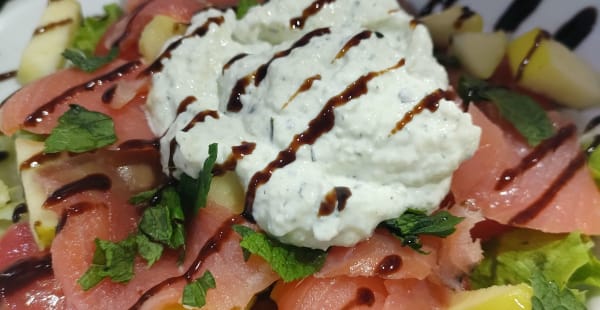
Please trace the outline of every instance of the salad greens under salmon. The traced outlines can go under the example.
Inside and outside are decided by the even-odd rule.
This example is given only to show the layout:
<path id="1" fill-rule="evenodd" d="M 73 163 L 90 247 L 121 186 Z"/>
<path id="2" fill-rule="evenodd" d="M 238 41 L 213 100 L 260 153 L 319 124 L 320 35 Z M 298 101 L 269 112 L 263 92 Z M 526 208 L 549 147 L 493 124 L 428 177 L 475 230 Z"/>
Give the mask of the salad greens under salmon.
<path id="1" fill-rule="evenodd" d="M 504 35 L 468 37 L 481 31 L 480 16 L 464 8 L 414 19 L 430 27 L 439 61 L 447 67 L 456 100 L 482 132 L 478 151 L 455 171 L 448 195 L 433 214 L 411 209 L 397 218 L 382 222 L 371 237 L 351 247 L 332 246 L 325 251 L 288 245 L 265 233 L 244 212 L 244 189 L 224 163 L 217 163 L 217 144 L 211 144 L 199 175 L 167 176 L 161 165 L 158 137 L 149 129 L 144 107 L 152 81 L 194 15 L 209 4 L 194 0 L 133 0 L 104 6 L 104 16 L 87 17 L 76 23 L 61 54 L 56 72 L 39 78 L 33 65 L 18 77 L 27 84 L 0 105 L 0 243 L 0 309 L 180 309 L 192 307 L 210 309 L 349 309 L 355 307 L 390 309 L 583 309 L 600 286 L 600 260 L 593 254 L 594 236 L 600 234 L 600 154 L 596 140 L 580 142 L 577 129 L 554 102 L 564 103 L 522 63 L 539 63 L 540 53 L 558 53 L 576 64 L 577 60 L 538 28 L 508 44 Z M 465 47 L 479 39 L 505 47 L 488 73 L 473 69 L 489 65 L 489 59 L 474 59 Z M 252 13 L 253 0 L 213 1 L 219 9 L 233 8 L 239 18 Z M 32 41 L 73 22 L 70 18 L 38 27 Z M 584 105 L 595 98 L 594 90 L 578 89 L 578 104 Z M 316 0 L 304 11 L 309 19 L 311 12 L 333 1 Z M 49 6 L 67 1 L 79 7 L 76 0 L 49 1 Z M 447 44 L 454 35 L 460 43 Z M 450 21 L 451 27 L 438 27 Z M 559 75 L 560 69 L 547 71 Z"/>

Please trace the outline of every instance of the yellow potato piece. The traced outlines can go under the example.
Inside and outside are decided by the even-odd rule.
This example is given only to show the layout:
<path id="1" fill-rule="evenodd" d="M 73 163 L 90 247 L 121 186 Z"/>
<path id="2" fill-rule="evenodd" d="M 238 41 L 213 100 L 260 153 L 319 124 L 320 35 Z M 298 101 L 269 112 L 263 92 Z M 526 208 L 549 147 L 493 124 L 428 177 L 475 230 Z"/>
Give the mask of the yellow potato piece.
<path id="1" fill-rule="evenodd" d="M 532 309 L 531 299 L 533 294 L 532 288 L 524 283 L 517 285 L 494 286 L 487 288 L 470 291 L 465 291 L 457 293 L 451 299 L 449 310 L 527 310 Z"/>
<path id="2" fill-rule="evenodd" d="M 597 72 L 593 69 L 582 59 L 559 42 L 555 41 L 546 33 L 539 29 L 533 29 L 508 44 L 507 55 L 513 76 L 517 79 L 520 86 L 545 95 L 563 105 L 575 108 L 583 108 L 600 104 L 600 79 Z"/>
<path id="3" fill-rule="evenodd" d="M 162 15 L 157 15 L 146 25 L 141 34 L 139 41 L 139 46 L 140 52 L 146 62 L 150 62 L 157 58 L 160 54 L 166 41 L 176 35 L 180 35 L 184 33 L 187 26 L 168 16 Z"/>
<path id="4" fill-rule="evenodd" d="M 239 214 L 243 211 L 244 199 L 244 190 L 237 176 L 234 172 L 228 172 L 221 176 L 213 177 L 210 189 L 208 195 L 208 199 L 215 202 L 220 205 L 231 209 L 235 214 Z"/>
<path id="5" fill-rule="evenodd" d="M 454 33 L 463 32 L 481 32 L 483 28 L 483 20 L 481 16 L 465 7 L 459 6 L 454 6 L 441 12 L 423 17 L 420 20 L 428 29 L 432 37 L 434 44 L 437 48 L 444 48 L 448 47 L 451 38 Z"/>
<path id="6" fill-rule="evenodd" d="M 30 41 L 24 51 L 21 57 L 21 61 L 17 73 L 17 79 L 22 84 L 26 84 L 52 73 L 63 67 L 65 62 L 62 53 L 65 49 L 71 45 L 81 21 L 81 8 L 78 0 L 60 0 L 58 1 L 50 1 Z"/>
<path id="7" fill-rule="evenodd" d="M 479 32 L 454 33 L 450 50 L 451 54 L 455 56 L 466 71 L 470 74 L 481 79 L 487 79 L 492 75 L 504 57 L 507 44 L 508 41 L 504 32 L 485 33 Z"/>

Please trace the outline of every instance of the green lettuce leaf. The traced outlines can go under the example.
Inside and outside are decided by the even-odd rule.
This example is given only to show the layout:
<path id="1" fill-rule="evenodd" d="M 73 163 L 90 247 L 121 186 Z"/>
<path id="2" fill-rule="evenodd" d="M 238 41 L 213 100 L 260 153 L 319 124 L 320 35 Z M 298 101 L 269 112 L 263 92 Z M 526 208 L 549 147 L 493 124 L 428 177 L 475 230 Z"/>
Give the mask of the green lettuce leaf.
<path id="1" fill-rule="evenodd" d="M 575 232 L 568 234 L 552 234 L 526 229 L 518 229 L 505 234 L 487 246 L 484 259 L 471 275 L 471 284 L 473 288 L 482 288 L 496 285 L 530 283 L 534 289 L 534 295 L 542 305 L 552 303 L 553 298 L 564 298 L 571 300 L 567 295 L 572 295 L 576 297 L 579 304 L 583 305 L 584 297 L 584 290 L 600 288 L 600 263 L 591 250 L 594 245 L 590 238 Z M 553 308 L 537 308 L 541 309 L 555 309 Z M 540 290 L 536 291 L 536 284 Z"/>
<path id="2" fill-rule="evenodd" d="M 93 72 L 97 70 L 105 65 L 109 63 L 117 57 L 119 52 L 118 48 L 112 48 L 107 55 L 103 56 L 88 55 L 81 51 L 76 49 L 68 48 L 62 54 L 63 57 L 68 60 L 77 68 L 83 71 L 88 72 Z"/>
<path id="3" fill-rule="evenodd" d="M 103 6 L 104 15 L 87 17 L 82 21 L 82 24 L 76 33 L 72 47 L 82 52 L 88 56 L 92 56 L 98 43 L 108 28 L 122 16 L 123 12 L 119 4 L 115 3 Z"/>

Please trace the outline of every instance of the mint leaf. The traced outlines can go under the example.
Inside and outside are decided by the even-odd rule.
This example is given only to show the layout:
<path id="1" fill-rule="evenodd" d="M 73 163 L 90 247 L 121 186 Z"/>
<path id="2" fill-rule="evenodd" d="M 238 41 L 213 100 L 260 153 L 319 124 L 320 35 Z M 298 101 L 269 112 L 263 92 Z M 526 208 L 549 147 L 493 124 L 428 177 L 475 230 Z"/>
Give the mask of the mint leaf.
<path id="1" fill-rule="evenodd" d="M 92 264 L 90 267 L 78 281 L 83 290 L 88 290 L 97 284 L 105 278 L 110 278 L 113 282 L 120 283 L 129 281 L 134 276 L 134 260 L 136 252 L 136 244 L 134 238 L 130 237 L 122 241 L 114 243 L 109 241 L 98 239 L 95 240 L 96 247 Z"/>
<path id="2" fill-rule="evenodd" d="M 454 216 L 446 211 L 442 211 L 429 215 L 422 211 L 413 209 L 409 209 L 399 217 L 391 220 L 384 221 L 384 225 L 394 235 L 401 240 L 403 246 L 408 246 L 421 253 L 426 253 L 421 250 L 422 246 L 419 235 L 430 235 L 440 237 L 447 237 L 455 231 L 455 226 L 464 219 Z"/>
<path id="3" fill-rule="evenodd" d="M 161 192 L 161 199 L 157 204 L 146 209 L 143 214 L 139 226 L 139 230 L 147 235 L 153 241 L 161 243 L 175 249 L 184 245 L 185 241 L 185 235 L 183 223 L 184 216 L 180 201 L 179 196 L 173 187 L 166 187 Z"/>
<path id="4" fill-rule="evenodd" d="M 75 35 L 72 47 L 84 53 L 85 55 L 90 56 L 94 54 L 98 43 L 108 28 L 122 16 L 123 12 L 121 8 L 117 3 L 104 5 L 103 9 L 105 14 L 102 16 L 97 16 L 87 17 L 83 20 L 82 24 L 78 29 Z"/>
<path id="5" fill-rule="evenodd" d="M 465 102 L 488 100 L 495 104 L 502 116 L 514 126 L 517 130 L 527 141 L 529 145 L 535 146 L 542 141 L 551 137 L 554 133 L 554 129 L 551 122 L 546 113 L 531 97 L 502 88 L 493 86 L 481 80 L 466 76 L 461 76 L 459 82 L 458 93 Z"/>
<path id="6" fill-rule="evenodd" d="M 537 272 L 532 275 L 531 280 L 532 287 L 535 295 L 532 298 L 532 310 L 585 310 L 586 307 L 582 300 L 577 296 L 573 290 L 566 288 L 561 288 L 554 282 L 545 278 L 541 273 Z"/>
<path id="7" fill-rule="evenodd" d="M 284 244 L 277 240 L 262 233 L 257 232 L 247 227 L 239 225 L 234 225 L 233 228 L 243 238 L 240 242 L 241 247 L 251 253 L 260 256 L 268 262 L 275 272 L 277 272 L 285 282 L 288 282 L 306 277 L 320 270 L 325 262 L 327 253 L 325 251 L 300 247 Z"/>
<path id="8" fill-rule="evenodd" d="M 199 278 L 187 284 L 184 288 L 182 300 L 183 305 L 201 308 L 206 304 L 206 295 L 208 290 L 216 288 L 216 284 L 215 280 L 213 276 L 209 271 L 205 271 L 205 273 Z"/>
<path id="9" fill-rule="evenodd" d="M 98 112 L 90 111 L 78 105 L 72 104 L 69 110 L 59 117 L 57 126 L 51 132 L 45 143 L 45 153 L 54 153 L 64 151 L 79 153 L 97 149 L 114 143 L 117 139 L 115 132 L 113 120 L 108 116 Z"/>
<path id="10" fill-rule="evenodd" d="M 148 263 L 148 267 L 151 267 L 162 255 L 163 251 L 163 247 L 161 244 L 153 242 L 144 234 L 137 234 L 135 238 L 136 243 L 137 247 L 137 251 L 141 257 L 145 259 Z"/>
<path id="11" fill-rule="evenodd" d="M 258 1 L 254 0 L 240 0 L 238 3 L 236 13 L 237 19 L 239 19 L 243 18 L 251 7 L 258 5 Z"/>
<path id="12" fill-rule="evenodd" d="M 94 56 L 86 55 L 83 51 L 71 48 L 67 48 L 62 54 L 63 57 L 68 60 L 76 67 L 86 72 L 93 72 L 97 70 L 105 65 L 109 63 L 117 57 L 119 52 L 117 48 L 112 48 L 107 55 L 103 56 Z"/>
<path id="13" fill-rule="evenodd" d="M 216 161 L 218 148 L 217 149 L 217 144 L 214 143 L 209 145 L 208 156 L 204 162 L 202 172 L 201 170 L 196 180 L 184 173 L 181 175 L 178 187 L 178 191 L 183 202 L 183 208 L 188 211 L 191 211 L 191 214 L 197 214 L 198 210 L 206 206 L 208 194 L 212 178 L 212 170 Z"/>
<path id="14" fill-rule="evenodd" d="M 150 202 L 151 199 L 156 195 L 158 191 L 156 190 L 151 190 L 147 191 L 141 192 L 131 197 L 128 201 L 130 204 L 134 205 L 138 205 Z"/>

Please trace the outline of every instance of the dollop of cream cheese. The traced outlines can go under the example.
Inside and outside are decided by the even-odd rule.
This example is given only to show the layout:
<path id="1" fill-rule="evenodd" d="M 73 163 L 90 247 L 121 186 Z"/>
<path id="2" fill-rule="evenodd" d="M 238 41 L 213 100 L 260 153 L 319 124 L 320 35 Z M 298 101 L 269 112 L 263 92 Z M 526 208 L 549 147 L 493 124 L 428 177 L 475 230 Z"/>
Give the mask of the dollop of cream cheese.
<path id="1" fill-rule="evenodd" d="M 238 146 L 246 145 L 246 152 L 238 155 L 235 171 L 247 192 L 246 207 L 261 228 L 284 242 L 300 246 L 324 249 L 334 245 L 350 246 L 370 236 L 380 222 L 400 216 L 408 207 L 432 212 L 448 192 L 452 174 L 461 162 L 473 154 L 479 143 L 480 131 L 456 102 L 436 96 L 449 89 L 447 74 L 432 56 L 432 41 L 425 27 L 418 24 L 392 0 L 367 1 L 341 0 L 319 1 L 318 10 L 310 10 L 314 5 L 312 0 L 273 0 L 253 8 L 239 21 L 233 11 L 205 10 L 194 17 L 186 35 L 163 61 L 164 68 L 154 76 L 148 109 L 149 121 L 156 134 L 161 136 L 162 161 L 165 172 L 197 176 L 208 154 L 208 144 L 218 143 L 218 164 L 224 164 Z"/>

